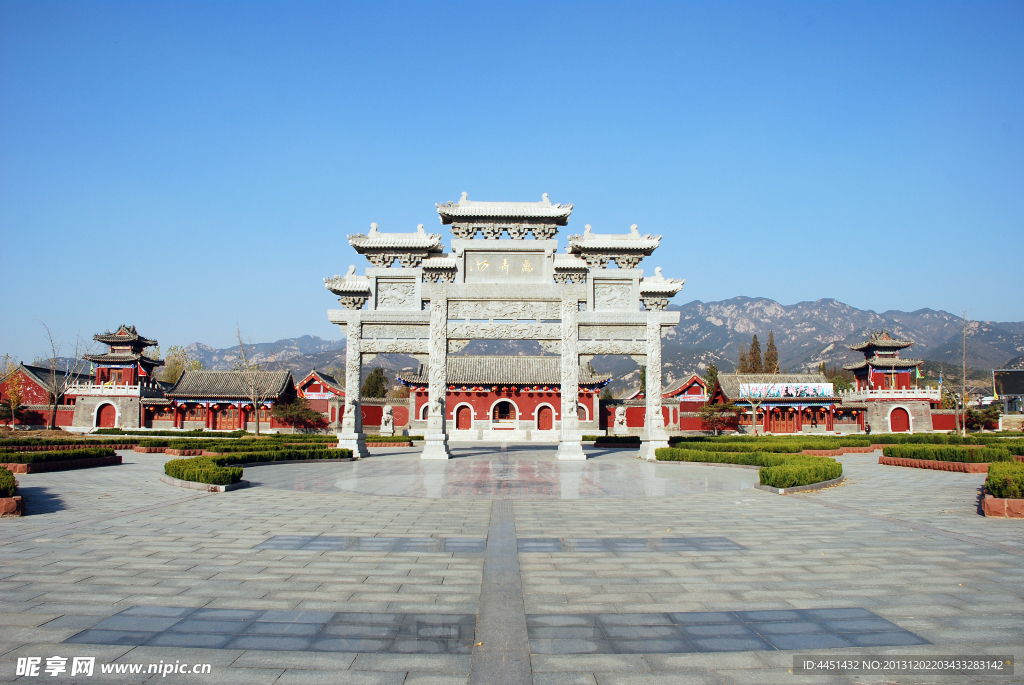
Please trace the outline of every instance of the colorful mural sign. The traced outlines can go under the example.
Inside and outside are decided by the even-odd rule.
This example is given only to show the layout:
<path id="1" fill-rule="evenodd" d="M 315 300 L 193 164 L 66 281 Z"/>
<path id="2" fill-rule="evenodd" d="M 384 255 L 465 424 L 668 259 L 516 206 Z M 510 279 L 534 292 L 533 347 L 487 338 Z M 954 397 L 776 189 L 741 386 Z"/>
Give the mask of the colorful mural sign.
<path id="1" fill-rule="evenodd" d="M 740 383 L 739 398 L 802 398 L 833 397 L 833 383 Z"/>

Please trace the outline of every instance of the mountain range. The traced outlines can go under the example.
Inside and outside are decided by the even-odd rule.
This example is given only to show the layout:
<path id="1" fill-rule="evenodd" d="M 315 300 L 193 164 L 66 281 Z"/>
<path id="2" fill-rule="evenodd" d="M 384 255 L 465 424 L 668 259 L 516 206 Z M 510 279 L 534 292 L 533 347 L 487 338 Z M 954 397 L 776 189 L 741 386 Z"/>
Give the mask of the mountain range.
<path id="1" fill-rule="evenodd" d="M 963 318 L 942 310 L 922 309 L 913 312 L 861 310 L 831 298 L 785 306 L 768 298 L 738 297 L 716 302 L 693 301 L 682 305 L 670 305 L 668 309 L 681 312 L 681 322 L 663 339 L 663 369 L 667 381 L 695 372 L 703 373 L 710 363 L 727 372 L 734 370 L 741 342 L 746 345 L 756 333 L 763 353 L 771 330 L 779 351 L 780 366 L 791 372 L 816 370 L 822 362 L 830 367 L 863 359 L 861 354 L 850 351 L 848 346 L 865 340 L 874 331 L 887 330 L 892 336 L 916 341 L 902 356 L 960 365 L 961 361 Z M 971 322 L 968 327 L 968 365 L 974 369 L 1024 368 L 1024 322 Z M 256 358 L 288 369 L 301 378 L 313 367 L 323 370 L 344 368 L 344 340 L 327 340 L 309 335 L 252 345 Z M 537 342 L 528 341 L 480 341 L 472 341 L 459 355 L 546 355 Z M 614 376 L 613 386 L 626 387 L 638 383 L 638 366 L 628 357 L 596 357 L 593 362 L 594 369 Z M 232 369 L 239 354 L 238 346 L 220 350 L 195 342 L 184 349 L 211 369 Z M 392 378 L 399 369 L 416 367 L 418 361 L 406 355 L 382 355 L 364 369 L 364 376 L 372 366 L 383 366 Z"/>

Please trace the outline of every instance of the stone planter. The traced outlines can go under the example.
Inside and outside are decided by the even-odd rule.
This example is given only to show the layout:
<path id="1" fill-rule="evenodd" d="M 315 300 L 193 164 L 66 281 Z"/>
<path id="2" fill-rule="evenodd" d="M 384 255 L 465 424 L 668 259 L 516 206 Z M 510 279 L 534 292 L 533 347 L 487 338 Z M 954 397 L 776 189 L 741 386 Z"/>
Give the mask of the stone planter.
<path id="1" fill-rule="evenodd" d="M 996 498 L 990 495 L 986 492 L 983 496 L 982 505 L 982 511 L 986 517 L 1024 518 L 1024 499 L 1016 499 Z"/>
<path id="2" fill-rule="evenodd" d="M 967 473 L 988 473 L 989 463 L 972 463 L 941 461 L 919 459 L 897 458 L 883 456 L 879 458 L 879 464 L 897 466 Z"/>
<path id="3" fill-rule="evenodd" d="M 116 455 L 115 456 L 52 462 L 40 462 L 27 464 L 13 463 L 0 463 L 0 466 L 4 467 L 16 474 L 26 474 L 97 467 L 122 464 L 122 456 Z"/>
<path id="4" fill-rule="evenodd" d="M 141 447 L 137 445 L 133 448 L 135 453 L 164 453 L 167 448 L 165 447 Z"/>
<path id="5" fill-rule="evenodd" d="M 159 479 L 166 484 L 182 488 L 207 492 L 226 492 L 249 487 L 250 482 L 243 480 L 227 485 L 215 485 L 181 480 L 162 474 Z"/>
<path id="6" fill-rule="evenodd" d="M 22 516 L 25 510 L 23 497 L 19 495 L 6 498 L 0 498 L 0 517 L 9 517 Z"/>
<path id="7" fill-rule="evenodd" d="M 179 449 L 165 448 L 165 454 L 178 457 L 182 457 L 203 456 L 203 449 Z"/>
<path id="8" fill-rule="evenodd" d="M 412 447 L 412 442 L 377 442 L 367 441 L 366 444 L 367 447 Z"/>
<path id="9" fill-rule="evenodd" d="M 779 488 L 758 484 L 754 488 L 781 495 L 818 490 L 833 486 L 838 485 L 844 481 L 845 475 L 838 478 L 822 482 L 805 485 L 786 488 Z"/>

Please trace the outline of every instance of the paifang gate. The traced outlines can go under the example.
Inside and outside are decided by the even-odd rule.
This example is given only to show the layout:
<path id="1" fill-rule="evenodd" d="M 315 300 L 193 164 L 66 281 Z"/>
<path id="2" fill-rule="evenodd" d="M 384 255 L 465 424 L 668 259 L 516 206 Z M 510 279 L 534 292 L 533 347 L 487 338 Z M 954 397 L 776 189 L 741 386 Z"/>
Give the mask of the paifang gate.
<path id="1" fill-rule="evenodd" d="M 440 234 L 426 234 L 422 224 L 412 233 L 382 233 L 374 223 L 369 233 L 349 235 L 349 244 L 373 264 L 361 277 L 352 265 L 346 275 L 325 279 L 326 288 L 338 296 L 343 308 L 327 311 L 330 322 L 346 327 L 346 396 L 338 445 L 366 457 L 359 393 L 362 364 L 371 362 L 377 354 L 399 353 L 413 356 L 426 365 L 428 380 L 428 408 L 423 459 L 449 459 L 447 423 L 458 421 L 446 408 L 447 354 L 459 351 L 472 339 L 537 340 L 547 352 L 560 353 L 561 426 L 558 459 L 585 459 L 576 411 L 581 361 L 587 363 L 596 355 L 629 355 L 646 366 L 646 418 L 641 455 L 654 460 L 654 449 L 668 446 L 662 418 L 661 337 L 679 322 L 680 312 L 665 311 L 669 299 L 682 289 L 684 281 L 662 277 L 660 267 L 647 279 L 637 265 L 658 247 L 661 236 L 640 233 L 634 224 L 626 234 L 596 234 L 588 224 L 583 234 L 569 235 L 566 253 L 558 254 L 557 231 L 567 225 L 573 206 L 551 203 L 546 194 L 540 202 L 471 202 L 465 192 L 459 201 L 436 205 L 441 223 L 452 227 L 451 253 L 444 253 Z"/>

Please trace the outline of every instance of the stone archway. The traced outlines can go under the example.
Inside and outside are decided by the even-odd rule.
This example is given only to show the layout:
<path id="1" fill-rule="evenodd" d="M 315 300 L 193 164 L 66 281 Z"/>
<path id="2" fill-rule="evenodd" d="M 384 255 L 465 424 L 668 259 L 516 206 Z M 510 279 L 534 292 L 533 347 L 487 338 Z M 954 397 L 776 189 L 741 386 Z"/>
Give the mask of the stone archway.
<path id="1" fill-rule="evenodd" d="M 909 413 L 904 407 L 894 407 L 889 414 L 890 432 L 895 433 L 901 433 L 910 432 L 911 428 L 911 421 Z"/>
<path id="2" fill-rule="evenodd" d="M 117 426 L 117 408 L 112 404 L 108 403 L 104 403 L 97 408 L 96 419 L 95 426 L 101 428 L 113 428 Z"/>

